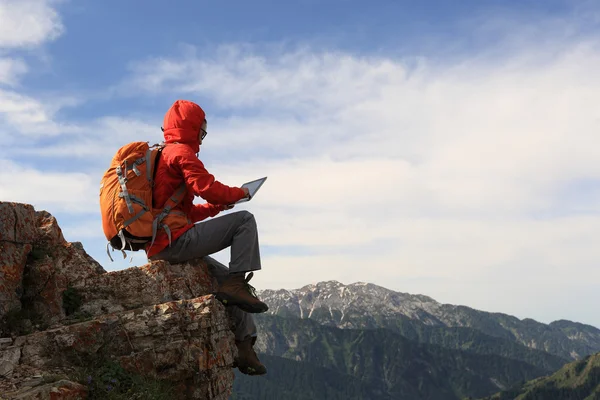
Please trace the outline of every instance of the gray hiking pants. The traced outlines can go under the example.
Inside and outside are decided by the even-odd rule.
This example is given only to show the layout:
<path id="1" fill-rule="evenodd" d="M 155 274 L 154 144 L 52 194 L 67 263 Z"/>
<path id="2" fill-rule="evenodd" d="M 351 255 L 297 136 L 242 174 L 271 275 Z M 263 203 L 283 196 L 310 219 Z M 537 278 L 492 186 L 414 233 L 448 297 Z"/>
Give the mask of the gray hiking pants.
<path id="1" fill-rule="evenodd" d="M 207 262 L 210 272 L 220 284 L 226 279 L 229 273 L 240 272 L 246 272 L 261 269 L 257 228 L 254 217 L 249 211 L 239 211 L 198 223 L 173 242 L 171 246 L 150 258 L 154 260 L 165 260 L 171 263 L 180 263 L 194 259 L 202 258 Z M 256 327 L 252 315 L 240 309 L 236 306 L 228 306 L 227 311 L 236 323 L 234 332 L 236 340 L 243 340 L 249 336 L 256 336 Z M 231 246 L 231 260 L 228 268 L 208 255 L 216 252 Z"/>
<path id="2" fill-rule="evenodd" d="M 198 223 L 186 232 L 168 247 L 157 255 L 160 259 L 165 259 L 177 263 L 210 255 L 231 246 L 231 256 L 229 266 L 229 273 L 242 272 L 247 272 L 261 269 L 257 226 L 253 215 L 247 211 L 239 211 Z"/>

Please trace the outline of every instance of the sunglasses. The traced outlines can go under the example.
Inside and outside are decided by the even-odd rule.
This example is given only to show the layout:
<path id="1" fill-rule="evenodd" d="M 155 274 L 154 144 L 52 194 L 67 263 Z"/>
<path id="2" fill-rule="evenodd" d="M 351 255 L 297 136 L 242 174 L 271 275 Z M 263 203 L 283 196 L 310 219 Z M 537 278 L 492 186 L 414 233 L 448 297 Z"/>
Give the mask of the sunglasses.
<path id="1" fill-rule="evenodd" d="M 202 139 L 203 141 L 207 134 L 207 122 L 205 119 L 200 129 L 201 133 L 201 141 Z"/>

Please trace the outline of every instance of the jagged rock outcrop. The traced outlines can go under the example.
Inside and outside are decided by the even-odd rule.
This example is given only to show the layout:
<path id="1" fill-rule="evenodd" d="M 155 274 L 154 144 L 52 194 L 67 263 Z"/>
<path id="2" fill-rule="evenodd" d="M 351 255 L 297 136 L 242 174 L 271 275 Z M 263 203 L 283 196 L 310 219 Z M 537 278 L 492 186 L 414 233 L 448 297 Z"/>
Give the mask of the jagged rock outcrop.
<path id="1" fill-rule="evenodd" d="M 0 261 L 0 318 L 11 309 L 20 308 L 20 297 L 22 290 L 23 266 L 32 249 L 32 243 L 37 237 L 37 233 L 35 221 L 35 212 L 33 207 L 24 205 L 19 206 L 8 203 L 0 203 L 0 252 L 1 256 Z"/>
<path id="2" fill-rule="evenodd" d="M 227 399 L 231 391 L 234 376 L 231 368 L 236 352 L 231 326 L 224 307 L 211 294 L 215 284 L 202 260 L 175 265 L 160 261 L 120 271 L 107 272 L 85 252 L 80 243 L 67 243 L 54 217 L 45 211 L 37 212 L 30 205 L 0 202 L 0 399 L 67 399 L 88 398 L 88 388 L 80 378 L 82 372 L 99 363 L 106 362 L 117 363 L 124 371 L 170 384 L 174 399 Z"/>

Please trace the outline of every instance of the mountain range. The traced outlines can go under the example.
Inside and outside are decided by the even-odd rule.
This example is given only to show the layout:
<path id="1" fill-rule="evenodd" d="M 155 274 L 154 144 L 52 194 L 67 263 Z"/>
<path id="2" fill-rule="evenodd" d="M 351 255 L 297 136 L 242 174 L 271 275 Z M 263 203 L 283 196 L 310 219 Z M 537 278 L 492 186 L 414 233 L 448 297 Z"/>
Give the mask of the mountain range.
<path id="1" fill-rule="evenodd" d="M 467 307 L 439 303 L 427 296 L 396 292 L 373 284 L 359 283 L 344 285 L 334 280 L 306 286 L 295 290 L 266 290 L 259 292 L 259 297 L 270 306 L 269 312 L 256 318 L 259 329 L 257 348 L 270 370 L 266 377 L 258 379 L 239 375 L 236 380 L 234 398 L 243 399 L 287 398 L 292 399 L 449 399 L 478 398 L 513 388 L 530 380 L 552 374 L 570 361 L 579 360 L 600 351 L 600 330 L 591 326 L 563 320 L 545 324 L 504 314 L 483 312 Z"/>
<path id="2" fill-rule="evenodd" d="M 484 312 L 467 307 L 439 303 L 427 296 L 396 292 L 373 284 L 359 283 L 344 285 L 334 280 L 306 286 L 296 290 L 264 290 L 258 294 L 270 307 L 269 314 L 285 317 L 308 318 L 316 321 L 323 325 L 335 326 L 344 329 L 363 329 L 384 328 L 396 331 L 410 339 L 427 342 L 434 328 L 470 328 L 493 337 L 509 340 L 532 349 L 541 350 L 566 359 L 575 360 L 600 351 L 600 330 L 592 326 L 564 320 L 557 321 L 547 324 L 537 322 L 532 319 L 520 319 L 506 314 Z"/>

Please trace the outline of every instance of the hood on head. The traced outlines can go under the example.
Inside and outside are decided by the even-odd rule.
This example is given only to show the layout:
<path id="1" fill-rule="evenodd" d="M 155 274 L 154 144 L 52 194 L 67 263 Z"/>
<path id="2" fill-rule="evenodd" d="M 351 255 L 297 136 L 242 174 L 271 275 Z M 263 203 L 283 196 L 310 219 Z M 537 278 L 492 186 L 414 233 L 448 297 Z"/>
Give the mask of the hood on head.
<path id="1" fill-rule="evenodd" d="M 200 129 L 205 118 L 205 112 L 200 106 L 193 102 L 185 100 L 176 100 L 164 117 L 163 126 L 164 138 L 166 143 L 170 143 L 177 142 L 191 146 L 196 154 L 199 150 L 199 135 Z"/>

